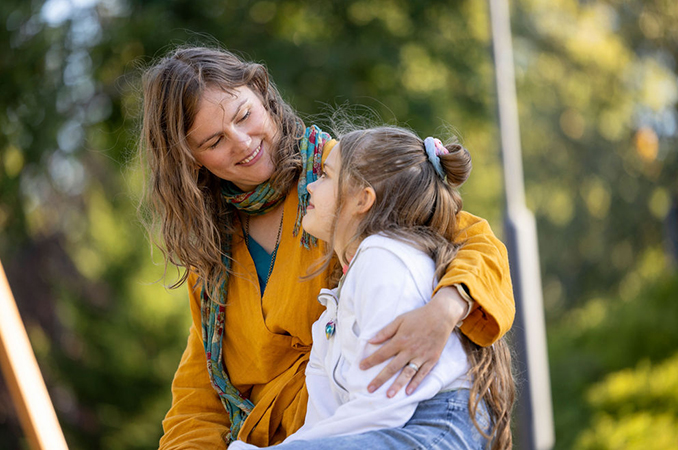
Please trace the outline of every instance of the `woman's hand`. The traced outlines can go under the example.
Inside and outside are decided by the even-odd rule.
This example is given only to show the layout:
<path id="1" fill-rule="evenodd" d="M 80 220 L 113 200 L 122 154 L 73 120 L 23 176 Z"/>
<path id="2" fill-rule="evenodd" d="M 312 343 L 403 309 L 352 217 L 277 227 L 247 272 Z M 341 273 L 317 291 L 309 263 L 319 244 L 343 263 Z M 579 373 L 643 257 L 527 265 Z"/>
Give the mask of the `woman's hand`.
<path id="1" fill-rule="evenodd" d="M 409 381 L 406 391 L 408 395 L 414 391 L 438 361 L 447 341 L 455 327 L 466 313 L 469 306 L 462 298 L 455 287 L 444 287 L 438 291 L 427 305 L 399 316 L 368 342 L 372 344 L 385 344 L 379 349 L 360 362 L 360 369 L 366 370 L 393 357 L 389 364 L 368 384 L 368 391 L 373 392 L 399 371 L 402 371 L 387 392 L 387 397 L 392 397 Z M 417 365 L 418 371 L 413 368 L 410 363 Z"/>

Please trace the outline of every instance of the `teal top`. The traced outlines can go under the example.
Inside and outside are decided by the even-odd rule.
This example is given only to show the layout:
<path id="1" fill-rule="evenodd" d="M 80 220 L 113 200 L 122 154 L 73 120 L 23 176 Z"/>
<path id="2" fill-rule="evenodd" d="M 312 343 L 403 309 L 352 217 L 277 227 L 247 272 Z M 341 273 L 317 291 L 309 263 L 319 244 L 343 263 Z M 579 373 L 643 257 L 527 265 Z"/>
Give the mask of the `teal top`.
<path id="1" fill-rule="evenodd" d="M 265 290 L 266 286 L 272 258 L 272 254 L 268 253 L 259 243 L 250 236 L 249 235 L 248 242 L 249 242 L 248 249 L 255 265 L 260 287 L 260 292 L 262 297 Z"/>

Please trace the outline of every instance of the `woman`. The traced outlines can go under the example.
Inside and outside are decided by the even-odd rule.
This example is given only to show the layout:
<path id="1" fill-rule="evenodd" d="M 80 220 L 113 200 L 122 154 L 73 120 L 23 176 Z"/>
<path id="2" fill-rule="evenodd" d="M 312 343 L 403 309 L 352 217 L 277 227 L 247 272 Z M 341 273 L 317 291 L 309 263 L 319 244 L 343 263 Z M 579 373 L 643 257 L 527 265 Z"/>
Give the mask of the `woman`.
<path id="1" fill-rule="evenodd" d="M 151 206 L 155 223 L 161 227 L 166 261 L 186 269 L 176 286 L 187 280 L 193 322 L 186 347 L 172 385 L 173 403 L 164 421 L 160 448 L 219 448 L 236 438 L 260 446 L 276 444 L 302 426 L 307 398 L 303 377 L 311 345 L 311 326 L 323 311 L 316 299 L 321 287 L 327 287 L 332 269 L 309 279 L 308 270 L 324 253 L 299 227 L 308 203 L 307 185 L 315 179 L 335 141 L 316 127 L 307 128 L 280 96 L 262 65 L 242 61 L 227 51 L 202 48 L 177 49 L 148 70 L 144 77 L 144 110 L 141 151 L 148 164 L 150 175 L 146 197 Z M 372 392 L 400 371 L 387 393 L 391 397 L 406 384 L 410 394 L 434 366 L 455 326 L 464 318 L 461 330 L 476 344 L 487 346 L 503 335 L 511 325 L 514 309 L 506 252 L 485 221 L 460 212 L 458 241 L 464 244 L 427 305 L 402 316 L 375 336 L 372 343 L 385 345 L 361 362 L 363 370 L 394 357 L 368 387 Z"/>

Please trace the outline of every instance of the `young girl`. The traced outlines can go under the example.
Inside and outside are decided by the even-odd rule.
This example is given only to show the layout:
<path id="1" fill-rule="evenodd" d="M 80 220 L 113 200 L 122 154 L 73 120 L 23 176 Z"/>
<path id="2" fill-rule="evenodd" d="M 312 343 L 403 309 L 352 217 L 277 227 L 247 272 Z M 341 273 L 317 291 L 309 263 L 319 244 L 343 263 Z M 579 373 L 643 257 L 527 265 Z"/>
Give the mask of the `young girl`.
<path id="1" fill-rule="evenodd" d="M 471 169 L 470 157 L 466 149 L 457 144 L 445 146 L 437 139 L 429 138 L 423 141 L 409 131 L 388 127 L 350 132 L 340 138 L 325 162 L 322 177 L 307 187 L 311 197 L 303 225 L 307 232 L 328 243 L 344 268 L 344 274 L 335 290 L 321 290 L 319 300 L 327 309 L 313 326 L 313 345 L 305 376 L 309 397 L 305 425 L 279 445 L 285 449 L 308 448 L 450 448 L 483 448 L 502 449 L 511 447 L 510 417 L 514 396 L 514 386 L 510 368 L 510 354 L 503 339 L 486 348 L 479 347 L 458 332 L 452 334 L 437 364 L 431 368 L 410 363 L 404 370 L 430 370 L 430 374 L 411 396 L 402 391 L 389 399 L 385 385 L 370 394 L 367 384 L 387 363 L 365 371 L 359 369 L 360 360 L 375 350 L 369 341 L 378 331 L 399 315 L 423 305 L 430 299 L 436 282 L 455 255 L 456 214 L 460 211 L 462 202 L 455 189 L 467 179 Z M 231 445 L 232 449 L 254 448 L 240 440 Z M 325 266 L 330 263 L 331 252 L 324 261 Z"/>

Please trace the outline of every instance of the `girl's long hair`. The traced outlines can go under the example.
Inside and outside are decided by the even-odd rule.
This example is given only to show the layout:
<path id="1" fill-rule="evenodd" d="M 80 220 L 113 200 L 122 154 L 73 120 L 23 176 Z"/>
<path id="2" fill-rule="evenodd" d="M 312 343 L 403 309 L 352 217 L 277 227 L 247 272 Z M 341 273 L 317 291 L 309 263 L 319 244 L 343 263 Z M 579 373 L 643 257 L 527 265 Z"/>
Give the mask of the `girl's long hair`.
<path id="1" fill-rule="evenodd" d="M 301 160 L 296 142 L 303 135 L 304 124 L 291 107 L 284 102 L 263 65 L 245 61 L 223 49 L 196 47 L 177 48 L 149 68 L 143 75 L 143 113 L 142 130 L 139 143 L 139 156 L 146 169 L 146 184 L 139 211 L 153 241 L 163 252 L 166 266 L 172 264 L 183 269 L 181 276 L 171 287 L 176 288 L 186 280 L 189 270 L 194 270 L 207 288 L 211 298 L 215 299 L 225 273 L 222 246 L 223 239 L 234 232 L 235 209 L 225 206 L 221 198 L 220 179 L 198 165 L 187 142 L 187 134 L 193 125 L 203 93 L 209 88 L 216 88 L 231 93 L 238 87 L 247 86 L 259 96 L 277 128 L 276 138 L 278 150 L 273 156 L 275 171 L 271 179 L 275 189 L 286 193 L 291 189 L 301 170 Z M 161 243 L 155 238 L 158 230 L 162 237 Z"/>
<path id="2" fill-rule="evenodd" d="M 418 246 L 432 257 L 436 264 L 436 277 L 440 279 L 463 243 L 457 241 L 456 215 L 462 209 L 462 199 L 456 189 L 468 178 L 472 167 L 469 152 L 455 141 L 445 146 L 450 153 L 439 157 L 446 179 L 440 177 L 427 157 L 423 141 L 409 130 L 393 127 L 378 127 L 370 129 L 349 132 L 339 138 L 340 168 L 338 183 L 337 214 L 339 216 L 346 197 L 357 190 L 371 185 L 376 194 L 376 201 L 360 222 L 356 232 L 349 242 L 359 242 L 370 235 L 381 233 Z M 512 444 L 510 421 L 515 395 L 515 383 L 512 375 L 510 350 L 503 338 L 489 347 L 480 347 L 459 332 L 460 338 L 468 356 L 472 386 L 470 392 L 469 411 L 476 428 L 490 441 L 492 450 L 510 448 Z M 483 401 L 489 413 L 490 429 L 486 430 L 475 420 Z M 331 241 L 327 248 L 334 248 Z M 332 230 L 333 241 L 336 230 Z"/>

